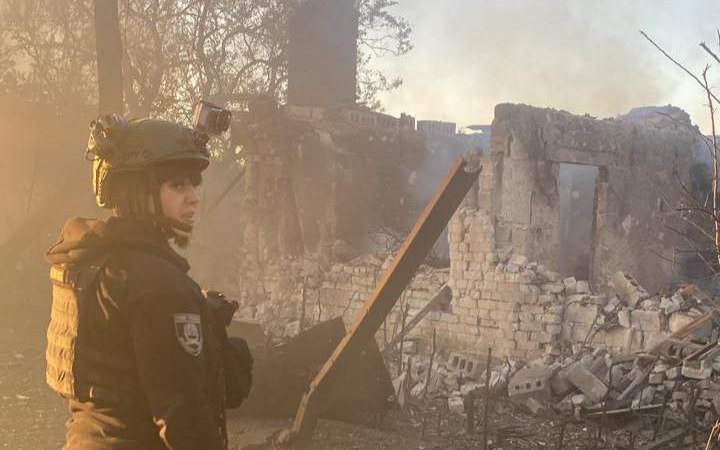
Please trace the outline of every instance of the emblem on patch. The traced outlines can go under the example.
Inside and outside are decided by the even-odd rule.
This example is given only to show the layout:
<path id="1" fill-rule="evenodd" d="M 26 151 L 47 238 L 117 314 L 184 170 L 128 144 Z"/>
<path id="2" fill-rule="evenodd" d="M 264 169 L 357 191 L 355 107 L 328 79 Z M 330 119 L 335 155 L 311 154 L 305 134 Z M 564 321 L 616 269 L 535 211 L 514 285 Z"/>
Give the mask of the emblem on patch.
<path id="1" fill-rule="evenodd" d="M 201 353 L 203 344 L 201 322 L 200 314 L 179 313 L 174 315 L 174 321 L 176 337 L 183 349 L 192 356 L 197 356 Z"/>

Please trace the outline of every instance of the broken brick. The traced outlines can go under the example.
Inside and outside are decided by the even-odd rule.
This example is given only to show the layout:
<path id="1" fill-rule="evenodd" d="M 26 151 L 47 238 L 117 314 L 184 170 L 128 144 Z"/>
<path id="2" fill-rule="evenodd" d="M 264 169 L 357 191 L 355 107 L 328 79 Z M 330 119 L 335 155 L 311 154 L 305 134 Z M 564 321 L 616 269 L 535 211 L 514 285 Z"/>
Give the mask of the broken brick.
<path id="1" fill-rule="evenodd" d="M 603 399 L 607 393 L 607 386 L 591 372 L 579 364 L 574 364 L 567 373 L 567 380 L 583 392 L 591 402 L 598 403 L 603 400 Z"/>

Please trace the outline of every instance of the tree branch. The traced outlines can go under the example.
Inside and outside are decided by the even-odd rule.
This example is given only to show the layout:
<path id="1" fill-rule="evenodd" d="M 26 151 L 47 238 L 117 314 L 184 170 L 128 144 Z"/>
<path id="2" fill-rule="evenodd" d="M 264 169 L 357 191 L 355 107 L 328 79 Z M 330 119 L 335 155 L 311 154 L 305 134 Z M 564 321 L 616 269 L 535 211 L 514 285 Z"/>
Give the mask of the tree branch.
<path id="1" fill-rule="evenodd" d="M 664 55 L 671 61 L 680 68 L 684 71 L 690 76 L 704 89 L 706 88 L 702 81 L 694 74 L 683 65 L 676 60 L 671 56 L 662 48 L 649 37 L 644 31 L 640 30 L 640 33 L 654 46 Z M 708 94 L 716 101 L 720 102 L 720 100 L 716 97 L 708 90 Z"/>
<path id="2" fill-rule="evenodd" d="M 720 62 L 720 58 L 709 48 L 708 48 L 704 42 L 702 43 L 700 43 L 700 47 L 702 47 L 706 52 L 710 54 L 712 58 L 716 60 L 718 62 Z"/>

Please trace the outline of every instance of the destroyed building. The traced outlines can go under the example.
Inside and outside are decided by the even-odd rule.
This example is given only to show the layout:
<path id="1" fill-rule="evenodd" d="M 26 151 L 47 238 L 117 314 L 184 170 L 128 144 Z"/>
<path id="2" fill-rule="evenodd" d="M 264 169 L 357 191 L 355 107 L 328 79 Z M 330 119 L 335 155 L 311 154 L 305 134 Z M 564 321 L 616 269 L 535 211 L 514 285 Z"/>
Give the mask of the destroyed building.
<path id="1" fill-rule="evenodd" d="M 682 230 L 683 221 L 671 213 L 678 196 L 677 181 L 688 177 L 696 141 L 692 129 L 672 123 L 620 118 L 603 120 L 524 105 L 499 104 L 489 132 L 490 146 L 470 146 L 482 163 L 483 172 L 448 224 L 449 266 L 425 265 L 418 271 L 375 336 L 380 350 L 399 348 L 406 358 L 415 353 L 413 392 L 442 392 L 452 411 L 463 412 L 463 398 L 477 383 L 454 392 L 459 379 L 480 381 L 485 362 L 481 356 L 491 349 L 494 357 L 521 363 L 493 371 L 493 386 L 508 383 L 511 400 L 538 413 L 552 406 L 571 414 L 580 408 L 592 416 L 606 396 L 629 402 L 638 394 L 645 396 L 637 405 L 654 411 L 668 390 L 659 386 L 687 378 L 676 368 L 648 360 L 626 361 L 613 370 L 598 369 L 612 355 L 630 355 L 655 349 L 706 312 L 708 297 L 695 287 L 671 290 L 668 282 L 678 279 L 684 261 L 675 255 L 681 237 L 668 232 L 665 225 Z M 421 197 L 413 186 L 427 161 L 443 160 L 441 137 L 421 135 L 406 117 L 396 118 L 357 107 L 266 106 L 251 113 L 243 131 L 246 160 L 245 189 L 241 198 L 244 223 L 237 276 L 223 289 L 243 302 L 238 319 L 259 324 L 271 340 L 283 341 L 339 316 L 347 327 L 357 319 L 392 264 L 393 252 L 367 246 L 367 236 L 381 227 L 400 229 L 418 217 Z M 621 395 L 636 374 L 653 374 L 652 383 L 634 383 L 632 393 Z M 435 335 L 439 354 L 431 371 L 426 360 Z M 555 361 L 525 369 L 521 361 Z M 705 373 L 709 369 L 701 364 L 695 371 Z M 524 388 L 539 381 L 542 388 Z M 566 383 L 556 389 L 549 382 Z M 612 371 L 616 381 L 606 379 Z"/>
<path id="2" fill-rule="evenodd" d="M 354 58 L 357 21 L 352 9 L 338 4 L 325 20 L 296 17 L 291 32 L 288 105 L 258 98 L 232 129 L 244 160 L 243 190 L 234 201 L 240 215 L 214 217 L 222 226 L 231 220 L 241 232 L 229 248 L 220 249 L 227 264 L 201 264 L 208 272 L 198 276 L 243 301 L 242 317 L 260 322 L 273 336 L 280 337 L 337 316 L 351 322 L 390 263 L 390 259 L 455 156 L 469 150 L 480 153 L 483 167 L 479 181 L 449 224 L 447 235 L 437 247 L 445 257 L 421 270 L 387 319 L 379 340 L 386 343 L 397 335 L 404 321 L 425 308 L 445 284 L 451 288 L 451 299 L 427 314 L 409 334 L 425 346 L 433 329 L 437 330 L 443 352 L 457 350 L 480 352 L 489 347 L 504 355 L 525 358 L 540 354 L 555 343 L 584 341 L 606 313 L 624 320 L 592 336 L 595 342 L 616 350 L 633 351 L 655 342 L 676 324 L 659 306 L 661 297 L 645 301 L 677 278 L 684 264 L 680 237 L 667 229 L 682 230 L 685 225 L 672 212 L 679 192 L 677 180 L 687 180 L 698 140 L 687 116 L 670 108 L 659 118 L 643 109 L 627 116 L 603 120 L 524 105 L 497 104 L 492 126 L 470 126 L 460 135 L 454 123 L 386 115 L 355 103 L 350 86 L 356 86 Z M 322 73 L 330 78 L 319 84 L 291 62 L 304 54 L 317 68 L 331 63 L 338 73 Z M 223 229 L 209 221 L 201 231 L 193 258 L 202 261 L 218 251 L 203 249 L 202 233 Z"/>
<path id="3" fill-rule="evenodd" d="M 554 342 L 582 342 L 605 311 L 628 313 L 632 318 L 594 336 L 595 341 L 617 350 L 636 350 L 653 343 L 684 319 L 669 320 L 659 306 L 661 298 L 643 303 L 675 277 L 682 261 L 673 257 L 679 237 L 668 232 L 664 225 L 683 226 L 671 214 L 677 173 L 686 178 L 691 162 L 692 132 L 681 126 L 660 126 L 622 120 L 598 120 L 553 110 L 506 104 L 498 105 L 491 131 L 492 147 L 482 155 L 483 169 L 478 186 L 469 194 L 449 225 L 449 268 L 424 267 L 407 290 L 384 328 L 388 337 L 399 330 L 402 315 L 413 317 L 446 282 L 452 290 L 452 301 L 427 316 L 410 335 L 426 338 L 434 327 L 446 349 L 480 352 L 489 347 L 508 355 L 524 358 L 539 354 Z M 378 255 L 366 244 L 369 233 L 385 226 L 398 228 L 415 220 L 406 211 L 413 191 L 406 186 L 412 173 L 432 155 L 408 121 L 354 107 L 336 109 L 286 106 L 268 109 L 276 116 L 260 123 L 277 123 L 284 132 L 261 131 L 262 126 L 248 128 L 275 139 L 248 139 L 245 147 L 248 157 L 243 212 L 245 223 L 240 275 L 232 289 L 244 300 L 244 316 L 261 322 L 277 334 L 341 315 L 349 324 L 389 264 L 388 253 Z M 580 164 L 586 170 L 568 184 L 575 195 L 562 195 L 563 168 Z M 567 217 L 565 202 L 581 203 L 589 213 L 583 217 Z M 574 272 L 564 262 L 571 256 L 576 260 L 586 258 L 584 271 Z M 590 232 L 580 238 L 568 232 L 582 226 Z"/>
<path id="4" fill-rule="evenodd" d="M 230 139 L 213 141 L 214 163 L 207 169 L 192 247 L 179 251 L 193 261 L 193 274 L 205 288 L 218 289 L 241 304 L 227 330 L 232 342 L 253 348 L 255 385 L 249 399 L 229 416 L 231 441 L 259 428 L 247 418 L 306 418 L 305 412 L 378 430 L 419 435 L 424 448 L 456 448 L 457 429 L 468 427 L 462 438 L 472 449 L 479 436 L 472 426 L 485 425 L 483 440 L 495 448 L 527 448 L 512 440 L 522 433 L 532 445 L 562 448 L 564 429 L 614 445 L 607 428 L 618 427 L 632 436 L 646 432 L 658 446 L 710 429 L 720 413 L 720 321 L 714 292 L 690 281 L 708 273 L 683 235 L 694 232 L 675 208 L 684 188 L 707 197 L 711 191 L 708 153 L 687 113 L 672 106 L 638 108 L 610 120 L 520 104 L 498 104 L 491 124 L 462 125 L 440 117 L 392 116 L 361 103 L 358 21 L 356 0 L 301 0 L 288 10 L 287 57 L 277 92 L 257 96 L 257 90 L 234 105 Z M 7 94 L 0 137 L 16 163 L 0 168 L 7 206 L 0 216 L 0 262 L 6 279 L 46 280 L 46 266 L 37 258 L 52 240 L 67 210 L 96 215 L 87 165 L 77 154 L 86 144 L 86 119 L 96 111 L 74 111 L 62 126 L 47 112 L 25 107 L 20 91 Z M 26 316 L 45 327 L 46 302 L 26 303 L 26 286 L 18 282 L 8 297 L 24 315 L 8 312 L 8 367 L 23 375 L 42 353 L 25 344 Z M 432 239 L 408 239 L 436 205 L 451 173 L 477 176 L 449 197 L 442 218 L 433 222 L 439 238 L 427 258 L 415 255 L 412 268 L 392 278 L 408 247 L 429 246 Z M 28 410 L 36 421 L 60 425 L 61 409 L 36 409 L 35 393 L 18 384 L 20 395 L 4 397 L 8 420 Z M 20 133 L 33 117 L 43 124 L 43 133 Z M 341 447 L 355 446 L 354 430 L 343 431 Z M 323 398 L 316 409 L 304 401 L 313 390 Z M 395 411 L 407 418 L 407 429 L 395 428 Z M 482 407 L 496 417 L 472 418 Z M 264 446 L 277 436 L 260 431 Z"/>
<path id="5" fill-rule="evenodd" d="M 673 402 L 675 415 L 692 386 L 683 380 L 703 378 L 712 368 L 700 359 L 686 369 L 651 358 L 623 359 L 616 364 L 615 357 L 664 348 L 667 336 L 684 332 L 692 322 L 707 315 L 708 296 L 694 286 L 671 290 L 668 282 L 678 278 L 684 261 L 675 255 L 681 237 L 667 232 L 666 225 L 682 230 L 683 221 L 671 213 L 678 196 L 677 181 L 688 177 L 696 140 L 692 130 L 679 124 L 621 118 L 602 120 L 523 105 L 499 104 L 489 133 L 491 145 L 470 147 L 482 163 L 483 172 L 448 224 L 449 267 L 425 265 L 417 272 L 376 335 L 379 350 L 400 346 L 400 354 L 415 361 L 405 365 L 408 394 L 419 398 L 428 390 L 447 397 L 449 410 L 463 413 L 468 394 L 479 386 L 485 366 L 482 356 L 491 348 L 493 356 L 513 363 L 493 368 L 490 387 L 508 390 L 512 401 L 539 414 L 550 409 L 592 420 L 606 399 L 614 401 L 610 414 L 657 412 L 662 404 Z M 398 227 L 416 218 L 396 213 L 419 192 L 407 187 L 414 174 L 438 152 L 437 137 L 421 136 L 406 117 L 395 118 L 359 107 L 330 107 L 272 106 L 262 110 L 272 116 L 248 124 L 244 144 L 247 160 L 242 209 L 245 222 L 238 275 L 226 291 L 243 301 L 238 319 L 258 323 L 271 340 L 284 341 L 333 318 L 341 317 L 347 326 L 356 320 L 391 266 L 393 253 L 366 246 L 366 237 L 379 227 Z M 707 386 L 698 412 L 712 418 L 711 403 L 718 390 Z M 436 336 L 439 355 L 434 364 L 426 360 Z M 661 439 L 682 437 L 674 430 Z"/>

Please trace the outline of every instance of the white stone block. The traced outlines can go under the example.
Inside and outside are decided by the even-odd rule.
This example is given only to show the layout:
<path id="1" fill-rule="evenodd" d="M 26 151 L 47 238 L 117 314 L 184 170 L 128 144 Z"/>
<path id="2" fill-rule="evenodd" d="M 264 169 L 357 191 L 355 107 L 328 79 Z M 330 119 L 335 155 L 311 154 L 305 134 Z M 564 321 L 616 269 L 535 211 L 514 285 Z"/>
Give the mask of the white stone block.
<path id="1" fill-rule="evenodd" d="M 696 318 L 687 314 L 683 313 L 676 313 L 671 315 L 669 319 L 669 331 L 672 333 L 676 332 L 690 323 L 696 319 Z"/>
<path id="2" fill-rule="evenodd" d="M 573 277 L 567 277 L 562 280 L 562 282 L 564 286 L 567 293 L 575 293 L 577 288 L 577 282 L 575 278 Z"/>
<path id="3" fill-rule="evenodd" d="M 576 285 L 576 289 L 575 287 L 577 293 L 589 293 L 590 291 L 590 287 L 588 281 L 577 281 Z"/>
<path id="4" fill-rule="evenodd" d="M 645 331 L 661 331 L 661 320 L 659 311 L 655 311 L 633 310 L 631 313 L 631 323 L 632 327 Z"/>

